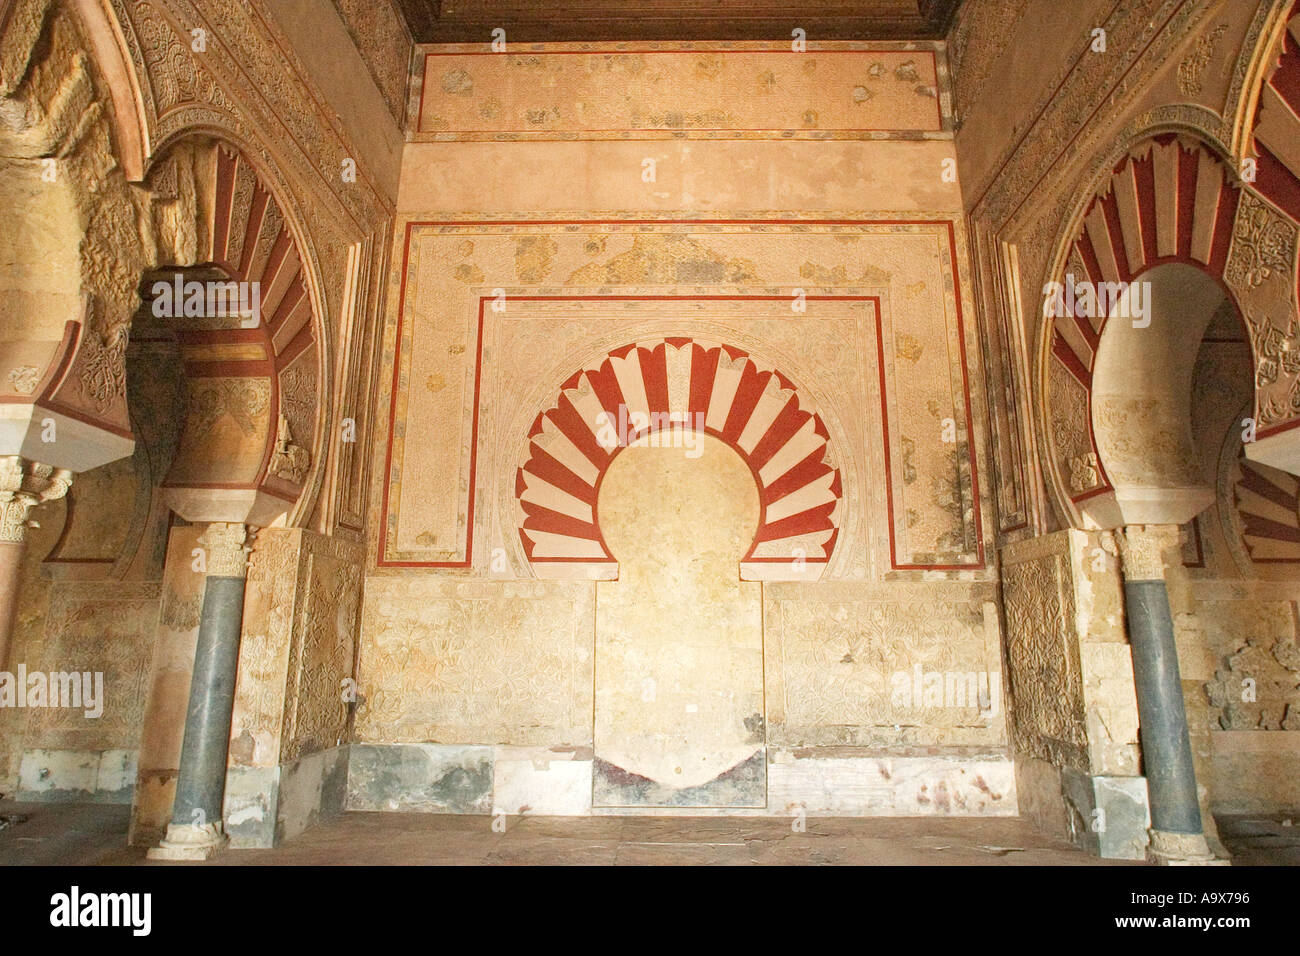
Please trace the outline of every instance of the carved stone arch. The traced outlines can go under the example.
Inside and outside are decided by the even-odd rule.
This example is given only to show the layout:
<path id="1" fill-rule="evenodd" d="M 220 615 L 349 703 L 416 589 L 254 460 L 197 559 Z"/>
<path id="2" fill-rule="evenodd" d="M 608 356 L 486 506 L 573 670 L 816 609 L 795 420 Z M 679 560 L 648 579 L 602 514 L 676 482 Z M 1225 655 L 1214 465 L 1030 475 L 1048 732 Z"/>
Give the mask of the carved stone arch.
<path id="1" fill-rule="evenodd" d="M 1079 528 L 1084 522 L 1071 494 L 1071 462 L 1086 472 L 1096 451 L 1092 436 L 1089 392 L 1065 374 L 1060 364 L 1053 364 L 1052 350 L 1054 342 L 1052 323 L 1045 319 L 1039 307 L 1032 337 L 1034 407 L 1037 418 L 1037 447 L 1051 501 L 1066 525 Z M 1068 256 L 1099 191 L 1106 189 L 1117 167 L 1144 142 L 1170 134 L 1194 139 L 1220 156 L 1228 156 L 1228 149 L 1216 133 L 1223 126 L 1218 115 L 1193 103 L 1161 106 L 1134 118 L 1117 137 L 1113 147 L 1093 161 L 1079 180 L 1082 185 L 1057 231 L 1042 281 L 1044 285 L 1063 280 Z M 1068 451 L 1060 448 L 1062 431 L 1073 441 Z"/>
<path id="2" fill-rule="evenodd" d="M 749 465 L 758 490 L 761 512 L 755 539 L 741 561 L 742 576 L 749 580 L 816 580 L 830 561 L 843 519 L 842 482 L 822 417 L 788 377 L 750 353 L 726 344 L 683 337 L 664 337 L 635 342 L 609 352 L 568 377 L 551 406 L 537 416 L 527 434 L 524 463 L 517 469 L 514 492 L 518 534 L 533 574 L 543 577 L 615 577 L 617 565 L 600 532 L 596 501 L 603 475 L 621 450 L 643 435 L 671 447 L 689 449 L 688 430 L 720 438 Z"/>
<path id="3" fill-rule="evenodd" d="M 1072 526 L 1085 524 L 1084 511 L 1105 512 L 1103 497 L 1114 492 L 1093 434 L 1092 373 L 1097 347 L 1107 319 L 1104 308 L 1090 319 L 1072 314 L 1049 316 L 1047 291 L 1066 281 L 1129 283 L 1158 266 L 1179 261 L 1201 270 L 1224 290 L 1248 329 L 1257 370 L 1267 366 L 1270 334 L 1263 295 L 1277 296 L 1277 281 L 1261 295 L 1256 266 L 1259 232 L 1272 236 L 1286 218 L 1236 177 L 1226 146 L 1216 138 L 1193 134 L 1168 111 L 1160 124 L 1124 141 L 1097 166 L 1107 171 L 1094 188 L 1082 195 L 1058 237 L 1046 280 L 1036 342 L 1040 448 L 1059 509 Z M 1295 316 L 1294 293 L 1287 291 L 1285 313 Z M 1258 408 L 1267 408 L 1271 397 L 1257 388 Z M 1293 252 L 1287 274 L 1294 270 L 1294 237 L 1290 239 Z"/>
<path id="4" fill-rule="evenodd" d="M 1248 578 L 1294 580 L 1300 561 L 1300 478 L 1251 460 L 1245 456 L 1240 428 L 1227 429 L 1215 456 L 1218 503 L 1218 531 L 1226 547 L 1227 555 L 1238 572 Z M 1234 420 L 1238 421 L 1249 412 L 1249 405 L 1244 405 Z"/>
<path id="5" fill-rule="evenodd" d="M 1234 163 L 1239 169 L 1241 161 L 1253 156 L 1254 130 L 1259 117 L 1262 94 L 1279 64 L 1279 57 L 1285 46 L 1288 29 L 1294 30 L 1293 22 L 1300 7 L 1292 0 L 1273 0 L 1273 3 L 1261 3 L 1246 34 L 1234 71 L 1233 78 L 1225 104 L 1225 137 Z"/>
<path id="6" fill-rule="evenodd" d="M 131 455 L 133 446 L 125 392 L 125 355 L 130 316 L 138 303 L 137 287 L 141 271 L 149 266 L 149 244 L 141 229 L 143 198 L 128 184 L 114 130 L 115 110 L 106 109 L 103 69 L 84 23 L 67 5 L 11 4 L 5 9 L 5 41 L 0 66 L 0 94 L 28 119 L 4 129 L 0 151 L 10 162 L 0 200 L 8 215 L 3 257 L 7 264 L 0 281 L 12 336 L 0 351 L 0 397 L 9 409 L 3 436 L 4 451 L 80 473 Z M 41 443 L 39 423 L 53 418 L 61 434 L 58 442 Z"/>
<path id="7" fill-rule="evenodd" d="M 140 75 L 131 54 L 121 22 L 106 0 L 68 0 L 68 4 L 81 24 L 93 58 L 107 89 L 112 106 L 112 123 L 119 161 L 128 180 L 134 183 L 143 181 L 148 158 L 151 154 L 150 133 Z"/>
<path id="8" fill-rule="evenodd" d="M 324 474 L 324 436 L 329 428 L 330 404 L 321 398 L 330 389 L 327 308 L 320 269 L 300 211 L 274 166 L 242 134 L 232 117 L 204 109 L 203 121 L 167 135 L 151 159 L 146 181 L 154 192 L 160 262 L 189 267 L 209 267 L 236 282 L 257 282 L 266 299 L 261 332 L 266 350 L 260 358 L 254 354 L 253 329 L 185 330 L 190 351 L 186 366 L 208 374 L 239 369 L 222 368 L 221 348 L 245 347 L 240 358 L 262 367 L 270 391 L 273 417 L 256 473 L 232 483 L 264 500 L 248 517 L 249 522 L 266 513 L 265 495 L 284 502 L 284 521 L 291 526 L 301 525 L 311 515 Z M 180 177 L 195 178 L 196 170 L 178 171 L 177 159 L 206 150 L 198 185 L 210 206 L 182 194 Z M 196 223 L 196 235 L 186 238 L 176 233 L 187 221 Z"/>

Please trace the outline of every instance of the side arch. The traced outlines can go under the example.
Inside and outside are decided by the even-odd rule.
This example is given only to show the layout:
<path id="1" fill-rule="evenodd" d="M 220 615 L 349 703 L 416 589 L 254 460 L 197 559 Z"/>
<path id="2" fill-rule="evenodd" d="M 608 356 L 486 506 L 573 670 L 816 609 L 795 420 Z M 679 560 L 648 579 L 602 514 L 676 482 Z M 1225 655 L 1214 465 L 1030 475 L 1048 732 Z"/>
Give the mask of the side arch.
<path id="1" fill-rule="evenodd" d="M 1256 373 L 1256 407 L 1262 429 L 1286 416 L 1274 397 L 1297 369 L 1283 368 L 1284 349 L 1272 321 L 1295 325 L 1294 226 L 1283 213 L 1238 179 L 1224 160 L 1225 148 L 1182 132 L 1162 131 L 1143 137 L 1123 151 L 1100 188 L 1086 198 L 1059 241 L 1045 292 L 1039 348 L 1040 425 L 1048 470 L 1061 510 L 1071 524 L 1109 524 L 1107 498 L 1115 491 L 1093 433 L 1093 377 L 1098 347 L 1114 304 L 1103 301 L 1088 309 L 1052 300 L 1052 293 L 1072 283 L 1115 288 L 1129 285 L 1157 266 L 1178 262 L 1201 271 L 1221 287 L 1248 331 Z"/>
<path id="2" fill-rule="evenodd" d="M 661 442 L 687 448 L 687 432 L 695 429 L 723 440 L 747 461 L 758 487 L 761 513 L 756 537 L 741 562 L 742 577 L 752 580 L 811 580 L 819 577 L 833 553 L 842 519 L 842 483 L 823 420 L 783 373 L 740 349 L 720 343 L 684 338 L 666 338 L 624 345 L 566 379 L 554 404 L 536 417 L 527 437 L 527 460 L 516 471 L 515 495 L 519 538 L 534 574 L 543 577 L 616 577 L 617 565 L 601 534 L 595 500 L 602 476 L 622 447 L 645 434 L 659 434 Z"/>
<path id="3" fill-rule="evenodd" d="M 324 403 L 319 400 L 327 381 L 320 287 L 291 212 L 247 150 L 210 131 L 196 131 L 166 142 L 148 172 L 162 272 L 151 277 L 155 282 L 168 279 L 171 266 L 185 269 L 188 276 L 238 283 L 257 292 L 260 320 L 253 324 L 239 318 L 178 319 L 173 326 L 188 377 L 204 387 L 209 410 L 215 402 L 256 407 L 258 440 L 241 455 L 237 473 L 204 476 L 211 463 L 180 457 L 167 481 L 174 497 L 206 501 L 219 489 L 237 512 L 245 500 L 251 509 L 245 520 L 258 525 L 283 514 L 291 525 L 308 515 L 320 477 Z M 236 513 L 201 520 L 241 520 Z M 186 424 L 202 430 L 203 420 Z"/>

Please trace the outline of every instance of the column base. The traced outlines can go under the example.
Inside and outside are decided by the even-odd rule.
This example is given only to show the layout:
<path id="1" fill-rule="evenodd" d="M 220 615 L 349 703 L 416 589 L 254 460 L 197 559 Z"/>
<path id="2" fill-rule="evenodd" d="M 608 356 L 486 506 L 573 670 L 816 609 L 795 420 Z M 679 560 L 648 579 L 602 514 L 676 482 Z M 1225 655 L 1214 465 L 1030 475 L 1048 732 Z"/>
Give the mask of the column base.
<path id="1" fill-rule="evenodd" d="M 1147 849 L 1147 860 L 1158 865 L 1173 866 L 1231 866 L 1230 860 L 1217 858 L 1210 849 L 1203 834 L 1173 833 L 1152 828 L 1150 832 L 1150 843 Z"/>
<path id="2" fill-rule="evenodd" d="M 227 846 L 229 841 L 219 824 L 196 825 L 190 824 L 171 824 L 159 846 L 148 850 L 147 858 L 151 860 L 172 861 L 206 861 Z"/>

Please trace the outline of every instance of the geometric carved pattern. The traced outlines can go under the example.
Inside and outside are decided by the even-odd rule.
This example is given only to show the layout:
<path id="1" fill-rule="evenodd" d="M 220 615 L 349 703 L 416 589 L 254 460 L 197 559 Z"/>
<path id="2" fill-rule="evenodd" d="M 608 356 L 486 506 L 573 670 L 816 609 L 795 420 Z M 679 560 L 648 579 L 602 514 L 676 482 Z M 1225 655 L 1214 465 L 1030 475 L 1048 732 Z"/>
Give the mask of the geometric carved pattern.
<path id="1" fill-rule="evenodd" d="M 360 568 L 355 554 L 341 541 L 305 535 L 304 544 L 308 547 L 304 575 L 306 590 L 289 663 L 286 690 L 285 733 L 282 762 L 337 745 L 346 734 L 348 714 L 341 681 L 354 675 L 355 640 L 360 608 Z"/>
<path id="2" fill-rule="evenodd" d="M 578 563 L 608 568 L 614 561 L 601 535 L 595 506 L 601 479 L 623 444 L 655 431 L 667 442 L 681 428 L 706 432 L 726 442 L 749 464 L 759 489 L 761 515 L 758 530 L 743 562 L 826 564 L 838 534 L 842 490 L 839 470 L 830 462 L 827 428 L 817 414 L 805 407 L 790 380 L 738 348 L 681 338 L 625 345 L 567 379 L 555 406 L 537 417 L 528 437 L 530 458 L 517 473 L 515 492 L 524 516 L 519 536 L 536 573 L 547 563 Z"/>

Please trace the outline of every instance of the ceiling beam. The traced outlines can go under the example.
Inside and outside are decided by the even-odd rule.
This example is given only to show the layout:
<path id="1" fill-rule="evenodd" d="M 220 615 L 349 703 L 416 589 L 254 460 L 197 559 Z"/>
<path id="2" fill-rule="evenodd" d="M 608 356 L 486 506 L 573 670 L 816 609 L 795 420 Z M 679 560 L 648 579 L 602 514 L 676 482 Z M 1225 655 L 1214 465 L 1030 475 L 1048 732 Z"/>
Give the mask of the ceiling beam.
<path id="1" fill-rule="evenodd" d="M 788 40 L 794 27 L 805 29 L 808 40 L 933 40 L 945 37 L 961 0 L 825 0 L 821 2 L 716 0 L 559 0 L 542 4 L 525 0 L 398 0 L 415 40 L 427 43 L 489 42 L 495 28 L 504 28 L 509 42 L 604 42 L 650 40 Z"/>

